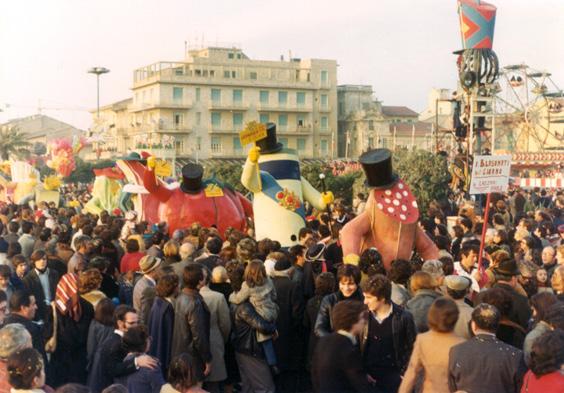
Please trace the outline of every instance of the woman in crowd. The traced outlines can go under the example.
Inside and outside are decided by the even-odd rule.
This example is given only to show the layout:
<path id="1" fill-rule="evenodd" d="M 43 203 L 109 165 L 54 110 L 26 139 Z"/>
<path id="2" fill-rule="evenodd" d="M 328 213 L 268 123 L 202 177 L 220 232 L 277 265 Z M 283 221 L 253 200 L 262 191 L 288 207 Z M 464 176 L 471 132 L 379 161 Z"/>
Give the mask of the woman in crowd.
<path id="1" fill-rule="evenodd" d="M 33 348 L 28 348 L 14 352 L 9 356 L 7 362 L 8 381 L 12 388 L 11 393 L 44 393 L 43 388 L 45 384 L 45 370 L 42 355 Z"/>
<path id="2" fill-rule="evenodd" d="M 106 298 L 105 294 L 99 290 L 103 279 L 102 275 L 99 270 L 95 269 L 88 269 L 79 274 L 79 291 L 83 299 L 87 300 L 91 304 L 94 309 L 101 300 Z"/>
<path id="3" fill-rule="evenodd" d="M 163 253 L 164 257 L 163 266 L 164 267 L 180 262 L 181 259 L 179 255 L 179 251 L 180 245 L 174 240 L 170 240 L 166 242 L 163 248 Z"/>
<path id="4" fill-rule="evenodd" d="M 536 280 L 538 291 L 539 293 L 544 292 L 554 293 L 552 287 L 551 289 L 550 284 L 548 281 L 548 273 L 546 269 L 542 267 L 536 271 Z"/>
<path id="5" fill-rule="evenodd" d="M 331 323 L 331 311 L 335 304 L 343 300 L 352 300 L 363 301 L 364 297 L 359 286 L 361 278 L 361 274 L 359 268 L 353 265 L 345 264 L 339 267 L 337 272 L 338 290 L 331 294 L 324 297 L 321 303 L 315 324 L 314 330 L 317 337 L 323 337 L 332 333 L 333 329 Z"/>
<path id="6" fill-rule="evenodd" d="M 550 325 L 546 321 L 548 311 L 558 300 L 554 294 L 546 292 L 541 292 L 531 297 L 530 302 L 532 311 L 533 323 L 534 323 L 533 328 L 525 337 L 523 345 L 524 358 L 527 365 L 530 366 L 530 356 L 533 344 L 536 339 L 551 329 Z"/>
<path id="7" fill-rule="evenodd" d="M 136 272 L 140 270 L 139 265 L 139 261 L 145 256 L 145 252 L 140 252 L 139 240 L 131 238 L 127 240 L 126 247 L 126 254 L 122 258 L 120 265 L 120 273 L 126 273 L 132 271 Z"/>
<path id="8" fill-rule="evenodd" d="M 50 365 L 53 376 L 53 385 L 58 386 L 72 382 L 84 384 L 87 378 L 87 355 L 86 349 L 90 323 L 94 316 L 94 310 L 91 304 L 80 296 L 78 290 L 78 275 L 68 273 L 61 278 L 57 286 L 55 299 L 48 311 L 48 325 L 53 326 L 53 332 L 56 336 L 56 344 L 51 359 Z"/>
<path id="9" fill-rule="evenodd" d="M 440 297 L 440 293 L 436 291 L 436 282 L 430 274 L 422 271 L 415 272 L 411 278 L 410 287 L 414 296 L 406 303 L 406 309 L 412 313 L 417 329 L 418 333 L 426 332 L 429 329 L 427 321 L 427 317 L 429 309 L 434 300 Z"/>
<path id="10" fill-rule="evenodd" d="M 419 334 L 416 339 L 408 367 L 398 393 L 411 393 L 414 387 L 419 373 L 424 370 L 424 376 L 422 393 L 448 393 L 448 365 L 450 348 L 465 340 L 453 333 L 459 314 L 458 307 L 454 301 L 444 296 L 435 300 L 429 309 L 427 320 L 429 331 Z"/>
<path id="11" fill-rule="evenodd" d="M 196 379 L 197 372 L 194 369 L 194 364 L 191 355 L 184 353 L 177 356 L 171 361 L 167 379 L 168 383 L 163 386 L 160 393 L 208 393 L 200 387 L 202 382 Z"/>
<path id="12" fill-rule="evenodd" d="M 521 393 L 560 393 L 564 391 L 564 375 L 562 371 L 564 364 L 564 331 L 560 329 L 547 332 L 535 340 L 532 347 L 530 365 L 530 369 L 524 376 Z"/>
<path id="13" fill-rule="evenodd" d="M 211 282 L 209 286 L 210 289 L 217 292 L 222 293 L 228 303 L 229 300 L 229 296 L 233 291 L 230 283 L 229 282 L 228 274 L 226 268 L 222 266 L 216 266 L 213 270 L 211 274 Z"/>
<path id="14" fill-rule="evenodd" d="M 114 314 L 115 306 L 113 302 L 108 298 L 104 298 L 98 302 L 95 309 L 94 318 L 91 322 L 88 330 L 87 349 L 88 378 L 100 378 L 100 376 L 94 375 L 92 367 L 96 351 L 98 351 L 104 341 L 113 333 L 114 329 L 113 314 Z"/>
<path id="15" fill-rule="evenodd" d="M 179 277 L 175 274 L 167 274 L 159 279 L 156 288 L 156 297 L 154 301 L 150 312 L 147 326 L 152 339 L 151 346 L 149 350 L 149 354 L 159 359 L 163 371 L 163 375 L 166 375 L 167 368 L 171 358 L 172 339 L 174 323 L 174 301 L 179 289 Z"/>
<path id="16" fill-rule="evenodd" d="M 116 382 L 126 386 L 129 392 L 142 393 L 159 393 L 165 382 L 159 365 L 153 369 L 141 367 L 132 373 L 115 379 Z M 151 339 L 145 326 L 141 325 L 129 328 L 123 335 L 122 344 L 124 350 L 127 354 L 124 360 L 126 362 L 131 359 L 145 354 L 148 350 L 151 344 Z"/>

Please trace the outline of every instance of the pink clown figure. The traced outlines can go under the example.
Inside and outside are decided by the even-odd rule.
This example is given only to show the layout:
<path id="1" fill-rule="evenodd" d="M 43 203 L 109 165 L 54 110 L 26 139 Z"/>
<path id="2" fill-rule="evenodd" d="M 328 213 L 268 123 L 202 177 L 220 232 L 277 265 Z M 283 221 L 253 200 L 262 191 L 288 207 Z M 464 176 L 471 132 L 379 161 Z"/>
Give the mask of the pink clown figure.
<path id="1" fill-rule="evenodd" d="M 417 224 L 419 213 L 417 203 L 407 184 L 402 181 L 392 170 L 392 159 L 391 152 L 386 149 L 375 149 L 362 154 L 359 160 L 367 177 L 366 184 L 370 189 L 365 211 L 344 226 L 341 232 L 341 239 L 345 263 L 357 264 L 361 254 L 364 250 L 374 247 L 380 252 L 385 268 L 389 270 L 393 259 L 405 259 L 409 260 L 414 249 L 425 260 L 438 258 L 438 249 L 432 241 Z"/>

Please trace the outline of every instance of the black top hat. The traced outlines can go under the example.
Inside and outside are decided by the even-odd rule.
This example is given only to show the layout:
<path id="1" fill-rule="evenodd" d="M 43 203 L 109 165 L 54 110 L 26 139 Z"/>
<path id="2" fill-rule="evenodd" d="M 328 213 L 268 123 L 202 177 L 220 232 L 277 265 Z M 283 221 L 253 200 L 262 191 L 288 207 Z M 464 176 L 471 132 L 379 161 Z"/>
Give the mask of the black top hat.
<path id="1" fill-rule="evenodd" d="M 256 146 L 260 148 L 260 153 L 263 154 L 274 153 L 278 152 L 283 149 L 283 144 L 277 141 L 276 130 L 276 125 L 273 123 L 266 123 L 267 136 L 260 140 L 256 141 Z"/>
<path id="2" fill-rule="evenodd" d="M 117 159 L 121 159 L 125 161 L 138 161 L 144 164 L 146 163 L 146 159 L 143 158 L 139 153 L 135 152 L 131 152 L 126 156 L 124 156 Z"/>
<path id="3" fill-rule="evenodd" d="M 386 149 L 375 149 L 364 153 L 360 156 L 359 161 L 363 168 L 367 179 L 365 184 L 369 187 L 378 189 L 387 188 L 396 183 L 399 179 L 398 175 L 392 172 L 392 156 L 390 150 Z"/>
<path id="4" fill-rule="evenodd" d="M 192 194 L 197 193 L 202 189 L 203 166 L 196 164 L 190 163 L 183 166 L 182 170 L 182 174 L 183 180 L 180 187 L 183 192 Z"/>
<path id="5" fill-rule="evenodd" d="M 513 259 L 504 259 L 499 262 L 498 266 L 493 269 L 495 274 L 497 274 L 507 276 L 515 276 L 520 274 L 516 261 Z"/>

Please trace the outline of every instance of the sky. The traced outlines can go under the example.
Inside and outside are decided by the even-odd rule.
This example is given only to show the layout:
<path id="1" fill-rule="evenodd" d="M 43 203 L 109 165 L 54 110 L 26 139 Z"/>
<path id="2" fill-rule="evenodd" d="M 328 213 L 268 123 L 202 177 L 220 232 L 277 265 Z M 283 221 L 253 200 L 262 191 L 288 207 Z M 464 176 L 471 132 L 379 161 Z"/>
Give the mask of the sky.
<path id="1" fill-rule="evenodd" d="M 251 59 L 276 60 L 292 51 L 292 57 L 334 59 L 338 62 L 338 84 L 372 84 L 376 96 L 386 105 L 405 105 L 419 112 L 426 108 L 428 91 L 433 87 L 456 88 L 457 74 L 453 52 L 461 47 L 456 0 L 349 0 L 345 1 L 291 0 L 212 0 L 204 1 L 182 0 L 3 0 L 0 5 L 0 124 L 12 118 L 34 114 L 42 107 L 44 113 L 84 129 L 90 127 L 92 117 L 88 110 L 96 108 L 96 77 L 86 72 L 95 65 L 109 68 L 111 72 L 101 77 L 100 105 L 130 97 L 134 69 L 159 61 L 181 61 L 184 56 L 184 43 L 237 44 Z M 559 87 L 564 89 L 564 0 L 491 0 L 498 8 L 493 47 L 502 65 L 524 63 L 536 69 L 550 71 Z"/>

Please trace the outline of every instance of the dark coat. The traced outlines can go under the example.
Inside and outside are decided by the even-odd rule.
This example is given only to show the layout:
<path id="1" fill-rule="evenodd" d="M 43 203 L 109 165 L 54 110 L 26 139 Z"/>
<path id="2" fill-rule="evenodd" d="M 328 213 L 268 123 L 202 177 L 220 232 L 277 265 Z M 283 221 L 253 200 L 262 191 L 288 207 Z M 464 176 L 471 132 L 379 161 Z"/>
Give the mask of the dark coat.
<path id="1" fill-rule="evenodd" d="M 317 317 L 322 300 L 324 296 L 316 295 L 307 301 L 304 316 L 304 327 L 308 335 L 307 358 L 306 365 L 310 368 L 312 356 L 313 356 L 314 350 L 319 339 L 315 334 L 314 328 Z"/>
<path id="2" fill-rule="evenodd" d="M 36 270 L 32 268 L 24 278 L 23 282 L 27 290 L 29 290 L 35 298 L 37 305 L 37 311 L 34 320 L 36 321 L 45 320 L 47 312 L 47 307 L 43 290 Z M 57 285 L 60 278 L 59 274 L 54 269 L 47 269 L 50 288 L 51 299 L 54 300 Z"/>
<path id="3" fill-rule="evenodd" d="M 239 353 L 263 360 L 265 359 L 263 349 L 257 340 L 257 331 L 266 334 L 273 334 L 276 329 L 276 325 L 263 319 L 255 310 L 249 302 L 245 302 L 234 307 L 234 317 L 232 333 L 232 341 L 235 351 Z"/>
<path id="4" fill-rule="evenodd" d="M 324 297 L 321 303 L 315 324 L 314 331 L 317 337 L 322 337 L 330 334 L 333 332 L 331 318 L 331 312 L 334 306 L 339 302 L 343 300 L 353 300 L 364 301 L 364 297 L 361 290 L 357 289 L 355 293 L 348 298 L 345 298 L 343 294 L 339 291 L 331 294 Z"/>
<path id="5" fill-rule="evenodd" d="M 229 296 L 233 291 L 232 287 L 230 283 L 209 283 L 209 288 L 214 291 L 219 292 L 223 294 L 228 304 L 229 304 Z"/>
<path id="6" fill-rule="evenodd" d="M 184 352 L 187 352 L 192 355 L 195 365 L 197 381 L 203 378 L 204 363 L 211 362 L 210 335 L 210 313 L 206 304 L 199 292 L 185 287 L 175 301 L 175 314 L 172 344 L 172 358 Z"/>
<path id="7" fill-rule="evenodd" d="M 211 254 L 206 257 L 195 260 L 195 262 L 199 263 L 203 265 L 211 272 L 216 267 L 224 264 L 223 260 L 217 255 Z"/>
<path id="8" fill-rule="evenodd" d="M 509 317 L 514 322 L 518 323 L 522 327 L 526 329 L 528 325 L 529 320 L 531 317 L 531 310 L 528 299 L 524 296 L 518 293 L 515 289 L 510 286 L 506 284 L 501 283 L 497 283 L 492 286 L 495 288 L 499 287 L 507 291 L 510 295 L 513 301 L 513 306 L 512 311 Z"/>
<path id="9" fill-rule="evenodd" d="M 401 374 L 403 374 L 407 368 L 417 333 L 415 323 L 413 317 L 410 312 L 403 309 L 396 304 L 392 303 L 393 308 L 391 317 L 392 319 L 392 331 L 395 356 L 395 360 Z M 368 322 L 365 326 L 364 332 L 360 339 L 360 344 L 361 352 L 365 352 L 366 344 L 369 339 L 368 334 L 370 326 L 370 323 L 374 323 L 370 317 Z"/>
<path id="10" fill-rule="evenodd" d="M 81 319 L 77 322 L 69 316 L 63 316 L 57 309 L 57 344 L 56 349 L 51 358 L 51 362 L 53 382 L 56 387 L 67 383 L 77 383 L 84 384 L 87 379 L 87 353 L 85 350 L 87 343 L 89 327 L 94 315 L 94 310 L 91 304 L 83 298 L 79 299 L 82 312 Z M 52 323 L 52 312 L 49 307 L 49 315 L 47 316 L 50 326 Z"/>
<path id="11" fill-rule="evenodd" d="M 428 331 L 429 329 L 427 321 L 427 315 L 430 308 L 435 299 L 441 297 L 441 294 L 431 289 L 421 289 L 415 293 L 414 297 L 407 301 L 406 308 L 412 315 L 416 325 L 418 334 Z"/>
<path id="12" fill-rule="evenodd" d="M 128 375 L 136 371 L 135 363 L 133 358 L 125 360 L 127 354 L 122 345 L 122 337 L 114 332 L 101 344 L 99 354 L 95 355 L 95 359 L 89 375 L 88 382 L 89 387 L 96 393 L 104 389 L 114 383 L 114 379 L 123 376 Z M 96 379 L 92 378 L 91 375 L 99 375 L 100 377 Z"/>
<path id="13" fill-rule="evenodd" d="M 6 326 L 10 324 L 18 323 L 24 326 L 25 329 L 30 333 L 32 340 L 32 345 L 34 349 L 41 353 L 44 358 L 46 358 L 45 347 L 45 341 L 43 330 L 41 326 L 28 319 L 24 317 L 14 313 L 10 313 L 5 317 L 4 322 L 2 326 Z"/>
<path id="14" fill-rule="evenodd" d="M 172 304 L 164 298 L 156 297 L 152 306 L 150 314 L 148 318 L 148 325 L 149 333 L 152 338 L 149 354 L 159 359 L 164 376 L 171 360 L 171 353 L 174 324 L 174 309 Z"/>
<path id="15" fill-rule="evenodd" d="M 459 390 L 473 392 L 518 393 L 520 388 L 523 376 L 526 370 L 522 352 L 515 348 L 502 342 L 493 336 L 481 334 L 451 348 L 449 355 L 449 374 L 448 381 L 449 387 L 452 392 Z"/>
<path id="16" fill-rule="evenodd" d="M 161 391 L 161 387 L 165 384 L 161 369 L 157 367 L 156 369 L 141 368 L 126 376 L 119 377 L 115 379 L 115 383 L 119 383 L 127 388 L 129 392 L 142 393 L 158 393 Z M 134 355 L 130 354 L 124 359 L 126 360 L 133 359 Z"/>
<path id="17" fill-rule="evenodd" d="M 97 321 L 93 319 L 90 325 L 88 333 L 87 346 L 87 355 L 88 365 L 87 369 L 91 370 L 93 366 L 95 356 L 103 342 L 111 335 L 113 334 L 114 330 L 113 326 L 108 326 L 104 325 Z"/>
<path id="18" fill-rule="evenodd" d="M 371 392 L 372 388 L 367 379 L 367 375 L 363 368 L 361 355 L 357 346 L 353 344 L 349 338 L 338 333 L 333 333 L 320 339 L 313 356 L 311 377 L 315 393 L 323 393 Z"/>
<path id="19" fill-rule="evenodd" d="M 304 345 L 299 333 L 303 331 L 302 326 L 304 307 L 304 302 L 300 287 L 287 276 L 277 276 L 272 279 L 276 292 L 277 297 L 276 302 L 279 308 L 278 317 L 276 321 L 276 325 L 279 335 L 278 339 L 274 341 L 274 346 L 278 363 L 278 367 L 282 370 L 290 369 L 296 365 L 297 358 L 301 355 L 296 349 Z"/>

